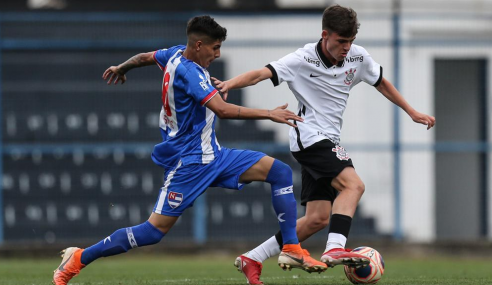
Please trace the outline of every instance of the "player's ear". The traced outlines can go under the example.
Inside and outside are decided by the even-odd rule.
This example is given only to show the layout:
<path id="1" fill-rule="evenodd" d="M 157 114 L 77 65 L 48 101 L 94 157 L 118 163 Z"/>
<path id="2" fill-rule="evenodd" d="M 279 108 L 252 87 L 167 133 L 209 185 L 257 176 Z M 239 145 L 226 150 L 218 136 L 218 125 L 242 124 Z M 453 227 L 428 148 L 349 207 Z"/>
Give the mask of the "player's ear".
<path id="1" fill-rule="evenodd" d="M 201 40 L 197 40 L 199 41 L 196 41 L 195 46 L 197 52 L 200 51 L 201 47 L 202 47 L 203 43 Z"/>
<path id="2" fill-rule="evenodd" d="M 326 30 L 323 30 L 321 36 L 323 39 L 327 39 L 329 34 L 330 33 Z"/>

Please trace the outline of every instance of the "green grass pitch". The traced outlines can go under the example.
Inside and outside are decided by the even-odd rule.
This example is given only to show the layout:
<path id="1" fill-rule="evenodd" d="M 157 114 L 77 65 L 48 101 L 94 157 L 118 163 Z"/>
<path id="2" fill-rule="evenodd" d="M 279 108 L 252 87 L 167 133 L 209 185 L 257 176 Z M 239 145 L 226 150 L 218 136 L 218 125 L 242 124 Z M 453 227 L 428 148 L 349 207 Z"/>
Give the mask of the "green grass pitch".
<path id="1" fill-rule="evenodd" d="M 233 266 L 234 256 L 217 255 L 183 256 L 127 254 L 128 255 L 107 258 L 96 261 L 85 269 L 68 284 L 75 285 L 137 285 L 184 284 L 195 285 L 246 284 L 245 278 Z M 412 259 L 407 260 L 400 258 L 386 258 L 386 273 L 378 284 L 396 284 L 400 285 L 409 284 L 492 284 L 492 259 L 448 257 L 444 258 Z M 62 259 L 0 259 L 0 285 L 32 285 L 51 284 L 52 272 L 59 264 Z M 351 284 L 345 277 L 341 266 L 330 269 L 321 274 L 311 274 L 298 270 L 284 272 L 276 264 L 276 259 L 271 259 L 265 263 L 262 279 L 266 285 L 295 284 L 308 284 L 312 285 L 321 284 Z"/>

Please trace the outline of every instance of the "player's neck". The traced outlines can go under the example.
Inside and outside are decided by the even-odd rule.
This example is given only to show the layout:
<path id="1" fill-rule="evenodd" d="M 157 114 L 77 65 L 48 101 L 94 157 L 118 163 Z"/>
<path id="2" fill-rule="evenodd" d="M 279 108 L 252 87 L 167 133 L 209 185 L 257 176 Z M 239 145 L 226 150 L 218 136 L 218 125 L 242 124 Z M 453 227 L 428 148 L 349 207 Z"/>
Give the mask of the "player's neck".
<path id="1" fill-rule="evenodd" d="M 321 50 L 323 51 L 323 53 L 330 62 L 331 63 L 334 65 L 337 65 L 338 63 L 338 61 L 333 57 L 331 55 L 326 49 Z"/>
<path id="2" fill-rule="evenodd" d="M 333 65 L 337 65 L 338 63 L 338 62 L 328 51 L 326 47 L 326 40 L 323 39 L 322 45 L 321 46 L 321 50 L 324 55 Z"/>
<path id="3" fill-rule="evenodd" d="M 199 64 L 199 59 L 196 53 L 195 53 L 188 47 L 186 47 L 186 48 L 183 52 L 182 56 L 189 60 L 194 62 L 198 64 Z"/>

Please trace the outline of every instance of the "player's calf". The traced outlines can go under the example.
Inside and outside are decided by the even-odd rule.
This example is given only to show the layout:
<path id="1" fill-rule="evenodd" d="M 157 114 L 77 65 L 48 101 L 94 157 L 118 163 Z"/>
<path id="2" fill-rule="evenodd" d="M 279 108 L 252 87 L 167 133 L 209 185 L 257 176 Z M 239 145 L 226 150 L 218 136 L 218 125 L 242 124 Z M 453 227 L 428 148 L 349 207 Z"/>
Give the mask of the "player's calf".
<path id="1" fill-rule="evenodd" d="M 296 228 L 297 212 L 296 208 L 297 204 L 293 192 L 292 170 L 288 165 L 278 160 L 274 160 L 265 181 L 271 184 L 272 196 L 272 204 L 277 216 L 277 217 L 284 241 L 289 244 L 295 244 L 299 243 L 296 232 Z"/>

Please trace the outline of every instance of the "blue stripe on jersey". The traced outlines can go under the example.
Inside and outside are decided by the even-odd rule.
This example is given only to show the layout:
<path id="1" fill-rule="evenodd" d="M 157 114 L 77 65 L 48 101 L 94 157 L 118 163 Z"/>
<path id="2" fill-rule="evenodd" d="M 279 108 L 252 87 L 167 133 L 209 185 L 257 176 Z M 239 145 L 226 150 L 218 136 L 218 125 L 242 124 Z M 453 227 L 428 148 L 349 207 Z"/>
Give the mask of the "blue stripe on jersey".
<path id="1" fill-rule="evenodd" d="M 156 51 L 153 57 L 164 72 L 162 87 L 162 105 L 159 124 L 163 141 L 155 146 L 151 157 L 155 163 L 166 168 L 174 167 L 180 159 L 184 165 L 195 163 L 206 164 L 214 160 L 220 150 L 215 134 L 215 126 L 216 116 L 212 111 L 204 106 L 211 98 L 217 94 L 217 90 L 211 85 L 209 72 L 197 64 L 183 57 L 182 53 L 186 47 L 182 45 Z"/>

